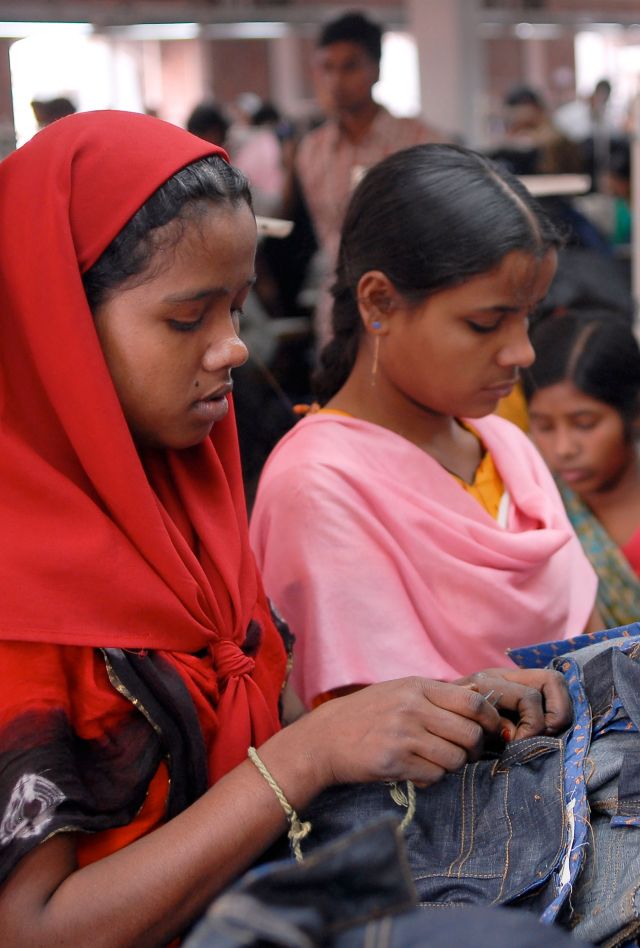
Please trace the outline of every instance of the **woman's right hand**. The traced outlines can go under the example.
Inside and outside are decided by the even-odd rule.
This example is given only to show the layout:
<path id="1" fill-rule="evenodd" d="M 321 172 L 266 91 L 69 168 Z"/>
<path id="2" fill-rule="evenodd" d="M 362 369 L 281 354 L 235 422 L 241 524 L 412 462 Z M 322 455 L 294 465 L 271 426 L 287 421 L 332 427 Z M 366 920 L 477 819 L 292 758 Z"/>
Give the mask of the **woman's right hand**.
<path id="1" fill-rule="evenodd" d="M 348 696 L 328 701 L 290 727 L 305 729 L 307 746 L 315 762 L 321 787 L 339 783 L 410 779 L 423 787 L 436 782 L 447 772 L 456 771 L 469 761 L 477 759 L 482 751 L 485 735 L 499 735 L 500 718 L 496 709 L 477 692 L 452 684 L 416 677 L 411 677 L 369 686 Z"/>

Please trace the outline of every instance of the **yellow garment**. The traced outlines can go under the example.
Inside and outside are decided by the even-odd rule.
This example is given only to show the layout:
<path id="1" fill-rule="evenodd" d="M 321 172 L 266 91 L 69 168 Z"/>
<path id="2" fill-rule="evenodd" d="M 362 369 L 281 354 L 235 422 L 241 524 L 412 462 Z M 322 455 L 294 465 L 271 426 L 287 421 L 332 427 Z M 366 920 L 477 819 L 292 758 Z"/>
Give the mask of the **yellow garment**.
<path id="1" fill-rule="evenodd" d="M 528 432 L 529 426 L 527 405 L 522 388 L 521 382 L 518 382 L 509 395 L 499 401 L 495 413 L 515 424 L 525 432 Z"/>
<path id="2" fill-rule="evenodd" d="M 497 519 L 501 499 L 504 492 L 503 482 L 490 454 L 486 451 L 475 473 L 473 483 L 468 483 L 456 475 L 453 475 L 463 488 L 476 499 L 492 518 Z"/>

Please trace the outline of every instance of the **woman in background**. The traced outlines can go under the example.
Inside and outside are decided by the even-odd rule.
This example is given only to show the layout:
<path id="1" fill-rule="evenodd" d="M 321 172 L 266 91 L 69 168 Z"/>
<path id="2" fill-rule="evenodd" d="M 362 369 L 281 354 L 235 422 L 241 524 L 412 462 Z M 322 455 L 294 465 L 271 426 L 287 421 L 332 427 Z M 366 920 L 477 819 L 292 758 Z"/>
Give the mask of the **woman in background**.
<path id="1" fill-rule="evenodd" d="M 628 324 L 610 315 L 583 317 L 576 313 L 543 319 L 531 334 L 537 360 L 522 374 L 525 392 L 528 399 L 531 435 L 557 480 L 567 513 L 584 549 L 598 575 L 598 608 L 608 628 L 640 620 L 640 465 L 637 442 L 640 401 L 640 348 Z"/>

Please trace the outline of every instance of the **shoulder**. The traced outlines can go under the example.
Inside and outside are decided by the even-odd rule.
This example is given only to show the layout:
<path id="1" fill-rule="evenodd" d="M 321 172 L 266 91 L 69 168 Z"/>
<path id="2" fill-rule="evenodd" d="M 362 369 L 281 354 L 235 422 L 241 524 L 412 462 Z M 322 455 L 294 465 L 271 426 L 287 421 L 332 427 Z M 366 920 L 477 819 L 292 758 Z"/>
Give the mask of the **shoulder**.
<path id="1" fill-rule="evenodd" d="M 133 706 L 116 689 L 110 679 L 103 650 L 89 645 L 58 644 L 44 641 L 4 641 L 0 642 L 0 723 L 5 715 L 19 714 L 33 709 L 56 708 L 66 715 L 78 732 L 92 735 L 100 719 L 107 719 L 115 713 L 129 713 Z M 101 714 L 96 713 L 99 705 L 104 709 Z"/>
<path id="2" fill-rule="evenodd" d="M 309 416 L 301 421 L 280 441 L 267 460 L 261 475 L 252 515 L 252 524 L 274 518 L 276 523 L 282 517 L 290 520 L 331 508 L 359 502 L 363 478 L 387 454 L 381 449 L 375 426 L 347 417 L 320 414 Z"/>
<path id="3" fill-rule="evenodd" d="M 266 483 L 276 478 L 289 478 L 296 483 L 300 483 L 304 477 L 331 469 L 339 471 L 347 466 L 363 437 L 359 424 L 353 419 L 319 413 L 307 416 L 300 421 L 280 440 L 271 453 L 263 469 L 260 483 Z"/>
<path id="4" fill-rule="evenodd" d="M 399 137 L 399 147 L 406 147 L 413 144 L 421 144 L 435 142 L 441 142 L 445 140 L 441 133 L 429 126 L 418 117 L 409 117 L 395 116 L 386 109 L 382 109 L 379 115 L 379 124 L 387 132 Z"/>

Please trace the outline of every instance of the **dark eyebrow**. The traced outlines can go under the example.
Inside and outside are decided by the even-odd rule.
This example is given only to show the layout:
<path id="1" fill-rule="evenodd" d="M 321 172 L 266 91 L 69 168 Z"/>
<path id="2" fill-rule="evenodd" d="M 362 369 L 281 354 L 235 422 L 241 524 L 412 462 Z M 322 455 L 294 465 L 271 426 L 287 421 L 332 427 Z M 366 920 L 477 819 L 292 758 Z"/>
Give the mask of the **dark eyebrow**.
<path id="1" fill-rule="evenodd" d="M 207 287 L 182 294 L 171 294 L 163 298 L 162 302 L 173 303 L 178 303 L 195 302 L 209 298 L 213 299 L 228 296 L 233 292 L 229 287 L 222 286 L 216 287 Z M 247 280 L 242 289 L 250 288 L 256 283 L 256 276 L 254 275 Z"/>
<path id="2" fill-rule="evenodd" d="M 479 314 L 489 314 L 493 313 L 504 314 L 520 311 L 518 307 L 502 305 L 495 305 L 493 306 L 472 308 L 472 311 Z"/>
<path id="3" fill-rule="evenodd" d="M 570 418 L 576 418 L 585 415 L 592 415 L 597 414 L 597 408 L 588 408 L 580 408 L 574 411 L 568 413 Z M 550 412 L 543 412 L 534 409 L 530 409 L 529 414 L 530 419 L 545 417 L 550 417 Z"/>
<path id="4" fill-rule="evenodd" d="M 517 313 L 521 311 L 522 307 L 497 304 L 493 306 L 473 308 L 473 311 L 479 314 L 482 313 L 495 313 L 502 314 Z M 545 298 L 546 294 L 534 302 L 530 308 L 530 312 L 536 309 L 542 302 Z"/>

